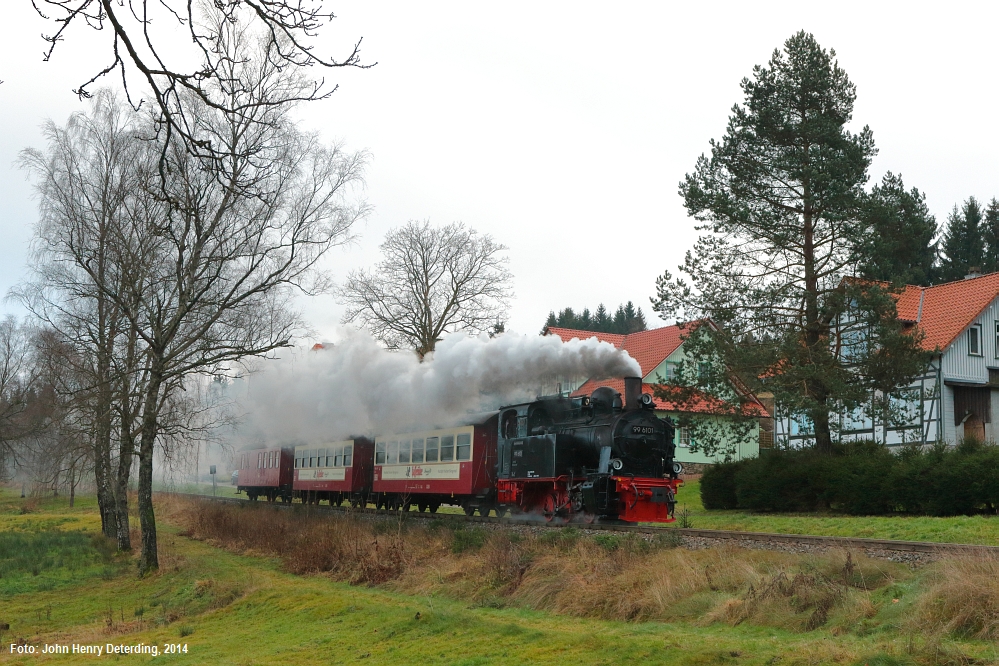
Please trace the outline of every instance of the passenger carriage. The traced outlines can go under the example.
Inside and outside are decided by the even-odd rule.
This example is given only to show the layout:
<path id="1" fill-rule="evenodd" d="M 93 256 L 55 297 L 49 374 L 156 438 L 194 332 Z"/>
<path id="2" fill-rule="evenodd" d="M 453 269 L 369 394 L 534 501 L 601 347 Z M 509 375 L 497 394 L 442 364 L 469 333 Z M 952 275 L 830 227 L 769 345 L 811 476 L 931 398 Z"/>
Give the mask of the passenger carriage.
<path id="1" fill-rule="evenodd" d="M 495 413 L 469 419 L 467 424 L 449 428 L 380 436 L 375 441 L 372 488 L 377 508 L 405 508 L 415 506 L 421 511 L 436 512 L 441 505 L 461 506 L 469 516 L 477 510 L 485 516 L 493 506 L 495 497 L 497 417 Z"/>
<path id="2" fill-rule="evenodd" d="M 257 500 L 260 496 L 272 502 L 279 498 L 286 502 L 291 502 L 293 490 L 293 453 L 291 448 L 279 447 L 267 447 L 238 452 L 239 468 L 237 478 L 237 492 L 245 492 L 250 500 Z"/>
<path id="3" fill-rule="evenodd" d="M 355 438 L 323 445 L 296 446 L 294 450 L 294 495 L 304 503 L 318 503 L 324 500 L 335 506 L 347 501 L 354 507 L 363 507 L 367 502 L 371 489 L 374 442 L 365 438 Z"/>

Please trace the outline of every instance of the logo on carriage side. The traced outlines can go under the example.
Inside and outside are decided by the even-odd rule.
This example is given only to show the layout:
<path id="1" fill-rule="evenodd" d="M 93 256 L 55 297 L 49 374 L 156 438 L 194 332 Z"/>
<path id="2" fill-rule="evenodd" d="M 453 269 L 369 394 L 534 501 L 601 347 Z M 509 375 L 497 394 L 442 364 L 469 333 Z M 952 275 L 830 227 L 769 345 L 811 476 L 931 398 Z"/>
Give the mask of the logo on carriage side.
<path id="1" fill-rule="evenodd" d="M 654 434 L 656 429 L 652 426 L 646 426 L 632 425 L 631 430 L 632 434 Z"/>
<path id="2" fill-rule="evenodd" d="M 460 478 L 460 463 L 450 464 L 444 463 L 431 465 L 388 465 L 380 467 L 380 480 L 387 480 L 423 479 L 428 480 L 455 480 Z"/>

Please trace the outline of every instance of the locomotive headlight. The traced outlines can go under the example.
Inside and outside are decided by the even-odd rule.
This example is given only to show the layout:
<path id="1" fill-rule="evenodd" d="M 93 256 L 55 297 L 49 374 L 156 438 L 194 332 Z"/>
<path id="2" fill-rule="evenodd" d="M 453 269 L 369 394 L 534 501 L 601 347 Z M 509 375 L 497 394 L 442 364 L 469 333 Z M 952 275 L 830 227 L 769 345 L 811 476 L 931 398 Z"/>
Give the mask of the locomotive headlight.
<path id="1" fill-rule="evenodd" d="M 640 398 L 641 405 L 647 408 L 652 406 L 653 400 L 652 396 L 649 394 L 643 393 Z"/>
<path id="2" fill-rule="evenodd" d="M 682 474 L 683 470 L 683 468 L 682 464 L 678 462 L 674 462 L 672 468 L 673 466 L 673 470 L 674 474 L 678 475 Z"/>
<path id="3" fill-rule="evenodd" d="M 622 469 L 623 465 L 623 461 L 619 459 L 612 459 L 611 462 L 611 466 L 614 470 L 618 470 Z"/>

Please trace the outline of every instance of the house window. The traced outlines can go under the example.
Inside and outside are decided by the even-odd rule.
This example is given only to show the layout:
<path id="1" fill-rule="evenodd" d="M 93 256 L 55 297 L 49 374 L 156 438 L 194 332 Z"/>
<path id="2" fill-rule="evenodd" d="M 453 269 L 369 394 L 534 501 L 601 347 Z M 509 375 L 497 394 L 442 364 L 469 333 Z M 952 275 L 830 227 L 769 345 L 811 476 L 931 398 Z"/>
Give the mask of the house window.
<path id="1" fill-rule="evenodd" d="M 690 427 L 682 427 L 678 429 L 677 438 L 677 445 L 681 447 L 689 447 L 691 442 L 690 435 Z"/>
<path id="2" fill-rule="evenodd" d="M 999 319 L 995 323 L 995 343 L 996 343 L 994 347 L 995 351 L 995 357 L 999 359 Z"/>
<path id="3" fill-rule="evenodd" d="M 975 325 L 968 329 L 968 350 L 969 355 L 980 356 L 982 355 L 981 342 L 981 326 Z"/>

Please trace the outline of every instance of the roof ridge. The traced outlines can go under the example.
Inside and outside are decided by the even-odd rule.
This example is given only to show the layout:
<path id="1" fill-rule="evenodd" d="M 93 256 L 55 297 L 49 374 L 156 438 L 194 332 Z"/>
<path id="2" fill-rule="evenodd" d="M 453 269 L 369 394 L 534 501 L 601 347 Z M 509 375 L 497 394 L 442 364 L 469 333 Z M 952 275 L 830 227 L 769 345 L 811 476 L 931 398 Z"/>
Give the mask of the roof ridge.
<path id="1" fill-rule="evenodd" d="M 922 288 L 929 289 L 951 285 L 967 283 L 982 279 L 982 278 L 991 277 L 999 275 L 999 271 L 993 271 L 993 272 L 982 274 L 975 277 L 967 277 L 929 286 Z"/>

